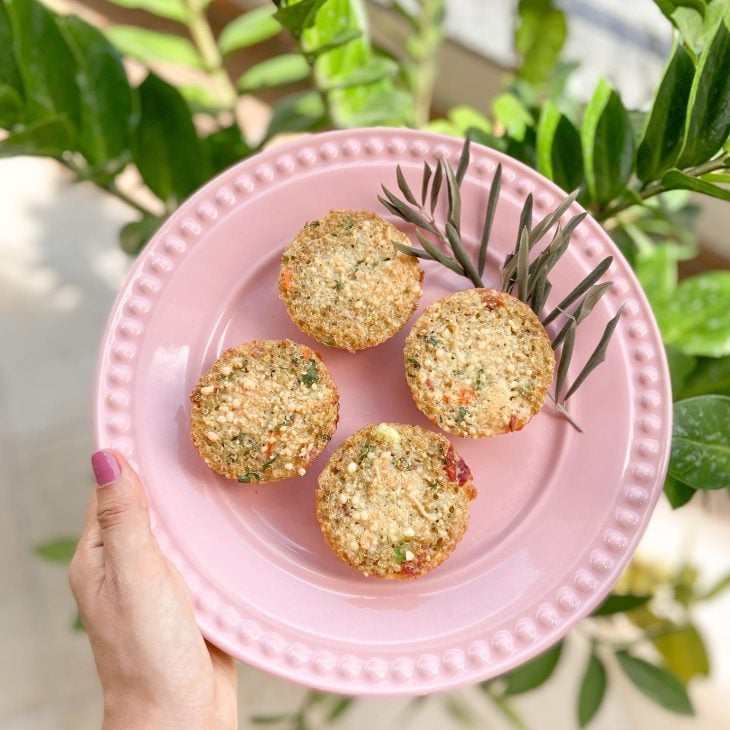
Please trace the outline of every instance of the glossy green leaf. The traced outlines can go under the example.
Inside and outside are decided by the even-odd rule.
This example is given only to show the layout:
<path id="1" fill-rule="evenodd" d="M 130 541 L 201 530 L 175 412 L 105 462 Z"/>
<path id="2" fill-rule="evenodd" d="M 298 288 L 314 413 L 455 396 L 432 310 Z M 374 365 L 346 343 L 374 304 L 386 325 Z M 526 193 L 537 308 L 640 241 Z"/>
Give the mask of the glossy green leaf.
<path id="1" fill-rule="evenodd" d="M 585 167 L 585 173 L 591 197 L 599 204 L 606 204 L 621 194 L 631 173 L 633 165 L 633 140 L 629 118 L 619 96 L 605 80 L 601 80 L 586 110 L 581 131 L 582 148 Z"/>
<path id="2" fill-rule="evenodd" d="M 312 57 L 316 57 L 342 47 L 363 36 L 363 31 L 360 29 L 347 29 L 331 37 L 329 41 L 315 48 L 308 49 L 307 54 Z"/>
<path id="3" fill-rule="evenodd" d="M 8 0 L 7 8 L 13 30 L 14 55 L 22 78 L 28 121 L 39 121 L 61 114 L 66 116 L 72 132 L 77 131 L 80 121 L 80 92 L 76 80 L 76 63 L 72 52 L 62 35 L 54 15 L 36 0 Z M 72 137 L 68 141 L 69 147 L 74 146 Z"/>
<path id="4" fill-rule="evenodd" d="M 554 671 L 559 661 L 564 643 L 560 641 L 551 648 L 514 670 L 506 674 L 501 678 L 506 682 L 505 695 L 512 695 L 520 694 L 531 690 L 541 685 L 548 680 Z"/>
<path id="5" fill-rule="evenodd" d="M 715 358 L 696 358 L 696 366 L 686 374 L 675 396 L 676 400 L 689 398 L 701 395 L 716 394 L 730 396 L 730 356 Z"/>
<path id="6" fill-rule="evenodd" d="M 155 194 L 164 201 L 178 202 L 185 198 L 207 179 L 209 170 L 202 148 L 194 127 L 190 111 L 185 101 L 177 90 L 151 72 L 139 88 L 140 116 L 133 152 L 133 158 L 145 182 Z"/>
<path id="7" fill-rule="evenodd" d="M 77 632 L 81 632 L 85 631 L 85 627 L 84 627 L 82 619 L 78 610 L 75 615 L 71 626 L 72 630 Z"/>
<path id="8" fill-rule="evenodd" d="M 730 486 L 730 397 L 718 395 L 704 395 L 674 403 L 674 416 L 672 446 L 669 471 L 672 476 L 688 485 L 698 489 L 717 489 Z"/>
<path id="9" fill-rule="evenodd" d="M 593 611 L 592 616 L 604 617 L 618 613 L 623 613 L 644 605 L 653 597 L 650 595 L 618 594 L 611 594 Z"/>
<path id="10" fill-rule="evenodd" d="M 604 665 L 595 652 L 591 651 L 586 669 L 581 682 L 578 699 L 577 715 L 579 727 L 583 728 L 589 724 L 600 708 L 605 695 L 606 687 L 606 673 Z"/>
<path id="11" fill-rule="evenodd" d="M 682 684 L 673 674 L 662 668 L 625 652 L 617 652 L 616 654 L 619 664 L 626 675 L 637 688 L 646 696 L 653 701 L 671 712 L 684 715 L 693 715 L 694 711 L 686 691 Z"/>
<path id="12" fill-rule="evenodd" d="M 678 272 L 676 255 L 669 244 L 661 245 L 655 245 L 649 244 L 650 247 L 639 250 L 635 263 L 635 272 L 651 304 L 657 318 L 661 317 L 677 286 Z"/>
<path id="13" fill-rule="evenodd" d="M 704 592 L 696 596 L 697 600 L 702 601 L 712 600 L 723 593 L 730 588 L 730 573 L 721 578 L 712 585 Z"/>
<path id="14" fill-rule="evenodd" d="M 702 16 L 704 16 L 706 8 L 706 0 L 654 0 L 655 3 L 666 17 L 671 20 L 674 12 L 681 7 L 691 8 L 696 11 Z"/>
<path id="15" fill-rule="evenodd" d="M 274 17 L 280 24 L 288 29 L 295 37 L 299 37 L 303 31 L 314 23 L 317 11 L 328 0 L 299 0 L 298 2 L 281 7 L 274 13 Z"/>
<path id="16" fill-rule="evenodd" d="M 680 282 L 673 296 L 659 318 L 664 340 L 668 344 L 674 344 L 688 354 L 716 357 L 730 355 L 730 271 L 714 271 L 693 276 Z"/>
<path id="17" fill-rule="evenodd" d="M 0 2 L 0 88 L 6 87 L 15 91 L 22 104 L 23 92 L 23 86 L 21 76 L 16 61 L 14 53 L 13 34 L 11 22 L 5 2 Z M 9 92 L 5 92 L 6 104 L 11 103 L 7 100 L 11 96 Z M 4 126 L 2 115 L 0 113 L 0 126 Z"/>
<path id="18" fill-rule="evenodd" d="M 73 147 L 75 137 L 74 132 L 66 115 L 60 114 L 19 126 L 4 139 L 0 143 L 0 157 L 15 155 L 41 155 L 56 156 Z"/>
<path id="19" fill-rule="evenodd" d="M 344 76 L 336 76 L 330 79 L 327 85 L 328 90 L 341 89 L 346 89 L 354 87 L 365 86 L 376 83 L 380 81 L 394 77 L 399 71 L 398 65 L 390 59 L 383 57 L 375 57 L 368 64 L 359 68 L 355 68 Z"/>
<path id="20" fill-rule="evenodd" d="M 493 103 L 492 107 L 492 111 L 496 121 L 502 126 L 507 134 L 514 139 L 519 141 L 524 140 L 527 128 L 533 124 L 532 117 L 521 101 L 514 95 L 510 93 L 504 93 L 497 97 Z"/>
<path id="21" fill-rule="evenodd" d="M 685 383 L 690 374 L 695 368 L 698 361 L 696 357 L 686 354 L 681 349 L 667 344 L 665 348 L 671 378 L 672 390 L 674 400 L 679 400 L 685 397 L 683 394 Z"/>
<path id="22" fill-rule="evenodd" d="M 59 24 L 74 54 L 77 65 L 77 81 L 81 90 L 80 150 L 92 165 L 100 164 L 118 157 L 128 150 L 133 108 L 132 94 L 121 59 L 117 51 L 100 31 L 74 15 L 59 19 Z"/>
<path id="23" fill-rule="evenodd" d="M 315 91 L 290 95 L 278 100 L 273 106 L 273 112 L 266 135 L 267 139 L 284 132 L 300 132 L 312 130 L 319 126 L 326 120 L 326 110 L 321 95 Z"/>
<path id="24" fill-rule="evenodd" d="M 8 128 L 21 121 L 24 114 L 24 103 L 22 98 L 16 89 L 10 86 L 0 85 L 0 128 Z"/>
<path id="25" fill-rule="evenodd" d="M 198 69 L 203 68 L 203 61 L 192 43 L 186 38 L 132 26 L 118 25 L 106 29 L 105 33 L 110 40 L 122 53 L 133 57 L 145 63 L 165 62 Z"/>
<path id="26" fill-rule="evenodd" d="M 536 150 L 538 170 L 565 190 L 575 190 L 584 182 L 583 161 L 580 136 L 578 131 L 569 119 L 561 113 L 555 104 L 548 100 L 543 106 L 538 126 Z"/>
<path id="27" fill-rule="evenodd" d="M 219 100 L 210 88 L 191 84 L 179 84 L 175 86 L 188 103 L 194 112 L 201 110 L 216 110 L 220 108 L 220 104 Z"/>
<path id="28" fill-rule="evenodd" d="M 116 5 L 127 8 L 136 9 L 141 9 L 154 15 L 185 23 L 189 15 L 186 4 L 184 0 L 108 0 Z"/>
<path id="29" fill-rule="evenodd" d="M 220 129 L 203 139 L 203 144 L 210 160 L 212 174 L 218 174 L 251 154 L 251 150 L 246 143 L 242 136 L 241 131 L 235 123 L 231 125 Z"/>
<path id="30" fill-rule="evenodd" d="M 518 22 L 515 34 L 515 48 L 522 60 L 518 68 L 518 76 L 533 84 L 540 84 L 547 81 L 559 57 L 567 36 L 567 25 L 565 14 L 555 6 L 553 0 L 520 0 L 518 7 Z"/>
<path id="31" fill-rule="evenodd" d="M 661 179 L 662 184 L 669 190 L 683 189 L 692 191 L 713 197 L 723 200 L 730 201 L 730 188 L 722 187 L 702 179 L 697 178 L 686 174 L 677 169 L 672 169 L 665 173 Z"/>
<path id="32" fill-rule="evenodd" d="M 264 88 L 294 83 L 301 81 L 308 77 L 310 73 L 310 67 L 303 55 L 292 53 L 272 57 L 257 64 L 248 69 L 237 81 L 238 88 L 244 92 L 248 92 Z"/>
<path id="33" fill-rule="evenodd" d="M 218 44 L 222 53 L 227 54 L 257 44 L 274 36 L 280 32 L 281 26 L 273 17 L 275 9 L 273 5 L 267 5 L 250 11 L 236 18 L 224 28 L 218 40 Z"/>
<path id="34" fill-rule="evenodd" d="M 687 106 L 695 70 L 694 65 L 683 45 L 677 43 L 651 107 L 637 152 L 636 166 L 638 178 L 644 182 L 656 179 L 675 163 L 681 151 L 684 140 Z"/>
<path id="35" fill-rule="evenodd" d="M 485 116 L 472 107 L 464 105 L 459 105 L 451 109 L 448 113 L 448 120 L 465 136 L 471 130 L 479 130 L 487 134 L 492 133 L 492 124 Z"/>
<path id="36" fill-rule="evenodd" d="M 351 707 L 354 701 L 352 697 L 334 696 L 333 699 L 332 705 L 327 714 L 327 719 L 329 723 L 336 721 L 346 713 Z"/>
<path id="37" fill-rule="evenodd" d="M 696 490 L 688 485 L 683 483 L 671 476 L 671 474 L 667 474 L 664 486 L 664 492 L 672 508 L 677 509 L 685 505 L 694 497 Z"/>
<path id="38" fill-rule="evenodd" d="M 661 655 L 668 670 L 686 684 L 689 680 L 696 676 L 708 676 L 710 672 L 710 663 L 704 641 L 695 626 L 690 624 L 677 631 L 653 638 L 652 642 Z"/>
<path id="39" fill-rule="evenodd" d="M 141 219 L 125 224 L 120 231 L 119 236 L 119 240 L 120 248 L 126 253 L 133 256 L 138 254 L 157 230 L 163 221 L 159 217 L 148 215 L 144 215 Z"/>
<path id="40" fill-rule="evenodd" d="M 34 551 L 37 555 L 47 561 L 68 564 L 71 560 L 74 554 L 78 540 L 77 538 L 66 537 L 57 539 L 35 546 Z"/>
<path id="41" fill-rule="evenodd" d="M 679 32 L 685 43 L 696 58 L 709 43 L 720 19 L 728 10 L 727 0 L 711 0 L 705 7 L 704 16 L 694 8 L 680 5 L 671 15 L 670 19 Z"/>
<path id="42" fill-rule="evenodd" d="M 722 147 L 730 134 L 730 32 L 725 21 L 721 20 L 710 44 L 702 54 L 690 93 L 684 143 L 680 156 L 678 167 L 683 168 L 705 162 Z"/>

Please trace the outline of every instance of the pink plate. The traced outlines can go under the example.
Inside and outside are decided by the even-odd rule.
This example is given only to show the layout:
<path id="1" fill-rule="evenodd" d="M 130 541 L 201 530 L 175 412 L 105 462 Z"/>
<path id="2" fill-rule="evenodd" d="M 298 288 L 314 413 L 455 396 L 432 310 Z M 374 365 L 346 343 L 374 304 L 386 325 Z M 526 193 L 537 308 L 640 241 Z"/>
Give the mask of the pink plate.
<path id="1" fill-rule="evenodd" d="M 276 293 L 280 253 L 304 223 L 337 208 L 366 208 L 384 214 L 376 198 L 381 182 L 394 189 L 397 162 L 416 186 L 423 163 L 445 155 L 455 164 L 461 148 L 460 140 L 402 129 L 367 129 L 312 135 L 242 162 L 203 187 L 169 219 L 139 257 L 117 299 L 102 343 L 96 390 L 96 436 L 99 446 L 111 446 L 126 454 L 140 471 L 149 496 L 153 528 L 163 551 L 180 570 L 193 594 L 198 622 L 206 637 L 241 661 L 313 687 L 349 694 L 420 694 L 492 678 L 543 651 L 601 602 L 629 560 L 661 491 L 671 436 L 671 394 L 664 352 L 650 308 L 627 263 L 598 224 L 589 217 L 578 228 L 568 253 L 554 271 L 553 306 L 607 253 L 615 257 L 609 273 L 615 285 L 579 331 L 569 379 L 573 379 L 595 345 L 606 322 L 623 302 L 627 304 L 606 360 L 570 402 L 572 413 L 585 429 L 579 434 L 547 405 L 522 432 L 485 440 L 451 439 L 472 469 L 479 492 L 466 536 L 444 566 L 413 582 L 367 579 L 338 560 L 325 545 L 316 522 L 313 497 L 317 475 L 334 447 L 365 424 L 389 420 L 433 427 L 412 404 L 401 363 L 405 330 L 381 346 L 352 355 L 314 342 L 294 327 Z M 332 442 L 305 477 L 271 485 L 240 485 L 221 478 L 206 467 L 189 442 L 189 395 L 200 374 L 229 346 L 255 338 L 290 338 L 317 347 L 341 391 L 341 420 Z M 529 191 L 535 195 L 535 217 L 539 219 L 564 196 L 558 188 L 515 160 L 476 145 L 463 189 L 463 228 L 469 244 L 478 241 L 489 182 L 498 161 L 504 169 L 486 281 L 496 284 L 498 264 L 513 243 L 522 202 Z M 469 282 L 427 261 L 423 306 Z"/>

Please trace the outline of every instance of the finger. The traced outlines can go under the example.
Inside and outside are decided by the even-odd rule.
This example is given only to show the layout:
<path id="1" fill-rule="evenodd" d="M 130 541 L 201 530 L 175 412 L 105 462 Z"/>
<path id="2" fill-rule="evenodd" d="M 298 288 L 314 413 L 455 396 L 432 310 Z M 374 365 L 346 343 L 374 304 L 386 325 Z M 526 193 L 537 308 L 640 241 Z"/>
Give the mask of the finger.
<path id="1" fill-rule="evenodd" d="M 103 553 L 100 530 L 97 518 L 96 494 L 92 492 L 89 499 L 85 516 L 83 529 L 75 550 L 73 558 L 69 567 L 69 583 L 73 594 L 82 611 L 86 603 L 85 599 L 87 595 L 95 595 L 104 576 Z"/>
<path id="2" fill-rule="evenodd" d="M 139 478 L 127 461 L 119 454 L 110 450 L 101 450 L 92 455 L 92 465 L 98 487 L 95 491 L 96 501 L 96 518 L 106 563 L 116 569 L 131 566 L 159 551 L 150 529 L 146 499 Z"/>

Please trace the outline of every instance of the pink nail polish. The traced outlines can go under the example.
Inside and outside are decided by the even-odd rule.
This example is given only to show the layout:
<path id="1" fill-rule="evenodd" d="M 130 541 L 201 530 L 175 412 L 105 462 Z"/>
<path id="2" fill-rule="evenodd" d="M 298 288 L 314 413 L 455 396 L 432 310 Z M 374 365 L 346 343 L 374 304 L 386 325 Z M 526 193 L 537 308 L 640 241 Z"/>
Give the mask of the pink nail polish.
<path id="1" fill-rule="evenodd" d="M 117 480 L 121 472 L 120 467 L 116 458 L 112 452 L 108 450 L 99 450 L 92 455 L 91 462 L 96 482 L 98 487 L 108 486 Z"/>

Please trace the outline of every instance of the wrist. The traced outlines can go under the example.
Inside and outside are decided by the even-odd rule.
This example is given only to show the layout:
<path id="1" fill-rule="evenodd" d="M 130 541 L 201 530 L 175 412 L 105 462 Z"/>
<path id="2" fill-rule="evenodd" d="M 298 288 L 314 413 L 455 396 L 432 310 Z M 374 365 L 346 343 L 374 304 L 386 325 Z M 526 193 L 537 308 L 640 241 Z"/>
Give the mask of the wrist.
<path id="1" fill-rule="evenodd" d="M 214 727 L 204 713 L 177 706 L 173 707 L 168 707 L 148 701 L 142 701 L 134 697 L 134 693 L 130 693 L 129 697 L 123 698 L 104 698 L 104 716 L 102 730 L 205 730 Z"/>

